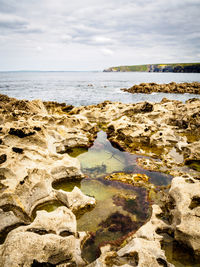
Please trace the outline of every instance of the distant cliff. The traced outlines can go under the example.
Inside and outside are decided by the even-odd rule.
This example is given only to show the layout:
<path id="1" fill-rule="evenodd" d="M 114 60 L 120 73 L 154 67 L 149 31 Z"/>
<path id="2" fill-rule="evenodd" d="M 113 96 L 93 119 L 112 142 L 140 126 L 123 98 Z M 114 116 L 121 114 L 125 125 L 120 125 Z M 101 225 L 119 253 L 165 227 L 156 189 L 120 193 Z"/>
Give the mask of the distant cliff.
<path id="1" fill-rule="evenodd" d="M 200 63 L 178 63 L 174 64 L 155 64 L 141 65 L 123 66 L 111 67 L 107 69 L 104 70 L 104 72 L 170 72 L 181 73 L 179 72 L 188 73 L 200 73 Z"/>

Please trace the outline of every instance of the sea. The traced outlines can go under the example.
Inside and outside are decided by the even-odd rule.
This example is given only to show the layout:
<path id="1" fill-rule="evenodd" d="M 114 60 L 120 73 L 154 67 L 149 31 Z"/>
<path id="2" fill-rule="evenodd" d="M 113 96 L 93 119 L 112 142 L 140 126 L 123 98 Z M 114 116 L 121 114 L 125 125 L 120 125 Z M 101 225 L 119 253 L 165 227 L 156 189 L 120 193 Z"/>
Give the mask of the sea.
<path id="1" fill-rule="evenodd" d="M 118 72 L 84 71 L 80 72 L 48 71 L 19 71 L 17 72 L 0 72 L 0 93 L 3 94 L 20 99 L 28 99 L 26 100 L 40 99 L 44 101 L 54 101 L 69 104 L 77 106 L 97 104 L 106 100 L 115 101 L 119 101 L 125 103 L 133 103 L 145 101 L 156 102 L 160 102 L 165 97 L 169 99 L 179 100 L 183 102 L 187 101 L 190 98 L 200 98 L 200 95 L 190 94 L 169 94 L 163 93 L 141 94 L 130 94 L 119 89 L 124 88 L 128 88 L 136 84 L 144 82 L 169 83 L 172 82 L 192 82 L 196 81 L 200 82 L 200 73 L 158 73 L 136 72 Z"/>

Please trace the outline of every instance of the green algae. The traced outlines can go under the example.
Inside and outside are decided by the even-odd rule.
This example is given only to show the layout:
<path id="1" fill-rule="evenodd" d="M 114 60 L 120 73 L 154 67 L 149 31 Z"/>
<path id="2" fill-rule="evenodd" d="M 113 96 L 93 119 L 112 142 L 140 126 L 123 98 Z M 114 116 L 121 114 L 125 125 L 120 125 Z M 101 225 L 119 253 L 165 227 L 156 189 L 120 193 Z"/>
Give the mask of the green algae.
<path id="1" fill-rule="evenodd" d="M 66 153 L 67 152 L 71 157 L 77 157 L 82 154 L 87 152 L 89 150 L 87 148 L 79 147 L 74 147 L 76 148 L 71 148 L 67 149 Z"/>
<path id="2" fill-rule="evenodd" d="M 57 190 L 61 189 L 65 191 L 70 192 L 74 189 L 75 186 L 79 188 L 81 188 L 81 181 L 79 180 L 69 180 L 62 179 L 58 181 L 56 181 L 56 182 L 52 184 L 52 187 Z"/>
<path id="3" fill-rule="evenodd" d="M 50 201 L 43 203 L 39 205 L 33 210 L 32 215 L 33 220 L 36 216 L 36 212 L 42 210 L 44 210 L 48 212 L 51 212 L 57 209 L 59 207 L 64 205 L 60 202 L 55 200 L 54 201 Z"/>

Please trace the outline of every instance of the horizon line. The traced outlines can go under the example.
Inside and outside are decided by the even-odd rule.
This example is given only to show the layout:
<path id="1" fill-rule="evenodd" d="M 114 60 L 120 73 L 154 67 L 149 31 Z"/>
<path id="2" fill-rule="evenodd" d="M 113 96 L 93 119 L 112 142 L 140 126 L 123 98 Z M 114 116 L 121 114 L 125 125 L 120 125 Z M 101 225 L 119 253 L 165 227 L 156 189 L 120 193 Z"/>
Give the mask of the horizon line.
<path id="1" fill-rule="evenodd" d="M 0 70 L 0 72 L 100 72 L 103 70 Z"/>

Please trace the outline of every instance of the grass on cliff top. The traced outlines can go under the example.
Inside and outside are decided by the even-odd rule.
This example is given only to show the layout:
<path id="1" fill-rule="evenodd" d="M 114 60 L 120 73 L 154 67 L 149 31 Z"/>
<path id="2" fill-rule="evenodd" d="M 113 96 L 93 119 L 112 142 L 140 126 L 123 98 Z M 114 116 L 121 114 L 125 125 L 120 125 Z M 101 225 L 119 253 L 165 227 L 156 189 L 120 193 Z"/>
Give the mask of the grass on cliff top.
<path id="1" fill-rule="evenodd" d="M 116 71 L 140 71 L 140 72 L 144 71 L 144 72 L 148 71 L 148 70 L 150 66 L 158 67 L 162 67 L 171 66 L 171 67 L 182 66 L 180 67 L 195 65 L 200 65 L 200 63 L 163 63 L 159 64 L 153 64 L 137 65 L 123 66 L 119 66 L 108 68 L 113 70 Z"/>

